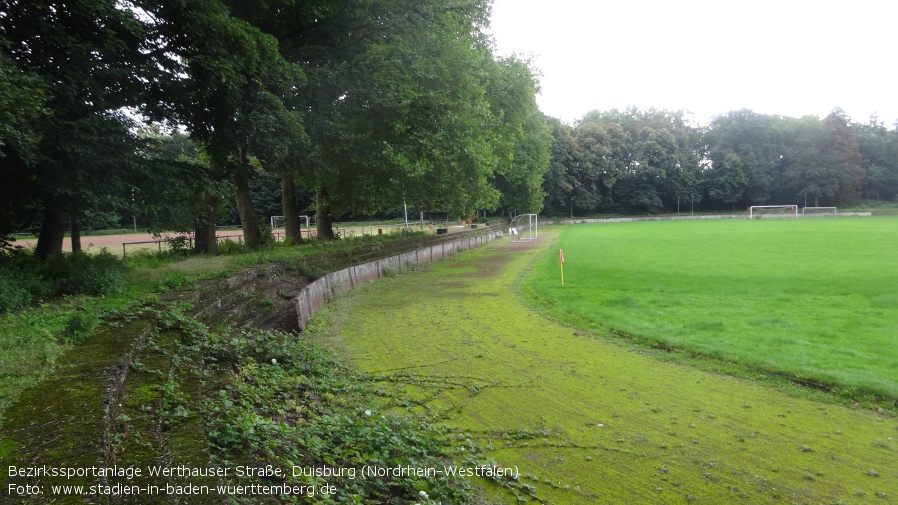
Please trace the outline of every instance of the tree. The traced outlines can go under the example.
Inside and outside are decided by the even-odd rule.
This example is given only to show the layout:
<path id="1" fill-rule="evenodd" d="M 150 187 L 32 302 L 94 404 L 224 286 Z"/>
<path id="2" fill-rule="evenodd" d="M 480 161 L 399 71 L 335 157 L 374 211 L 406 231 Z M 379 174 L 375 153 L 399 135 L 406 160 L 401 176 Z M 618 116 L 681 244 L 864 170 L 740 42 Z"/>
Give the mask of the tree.
<path id="1" fill-rule="evenodd" d="M 6 170 L 13 175 L 14 191 L 8 204 L 40 214 L 41 228 L 35 254 L 41 257 L 60 253 L 68 218 L 72 218 L 73 231 L 77 232 L 77 217 L 80 211 L 113 207 L 127 195 L 128 181 L 141 170 L 135 152 L 136 142 L 130 117 L 121 111 L 126 107 L 138 105 L 145 80 L 153 73 L 143 47 L 144 28 L 131 11 L 123 9 L 113 0 L 76 0 L 68 2 L 45 0 L 7 1 L 0 22 L 0 30 L 9 40 L 2 48 L 6 70 L 11 62 L 22 73 L 15 77 L 19 98 L 26 98 L 20 104 L 33 111 L 35 90 L 42 89 L 44 113 L 36 115 L 10 109 L 12 116 L 28 120 L 22 137 L 5 139 Z M 20 85 L 27 79 L 34 79 L 31 84 Z M 34 86 L 37 81 L 53 85 Z"/>
<path id="2" fill-rule="evenodd" d="M 47 112 L 44 106 L 46 95 L 43 82 L 39 78 L 24 71 L 4 53 L 0 52 L 0 177 L 4 182 L 0 189 L 0 250 L 8 248 L 13 240 L 12 233 L 29 221 L 30 203 L 35 200 L 34 189 L 24 169 L 35 161 L 41 136 L 38 125 Z M 0 47 L 6 47 L 9 43 L 4 39 L 0 39 Z"/>
<path id="3" fill-rule="evenodd" d="M 344 214 L 371 214 L 405 200 L 422 208 L 441 209 L 459 215 L 471 214 L 478 207 L 494 206 L 499 195 L 489 184 L 496 165 L 489 129 L 493 123 L 485 97 L 488 66 L 484 63 L 492 60 L 481 27 L 486 26 L 489 3 L 483 0 L 425 1 L 397 0 L 383 1 L 341 0 L 294 3 L 276 0 L 245 14 L 252 23 L 277 37 L 284 58 L 302 64 L 309 79 L 303 90 L 306 130 L 311 140 L 307 154 L 295 159 L 297 181 L 316 190 L 316 215 L 319 237 L 332 237 L 331 219 Z"/>
<path id="4" fill-rule="evenodd" d="M 219 213 L 219 203 L 233 192 L 233 186 L 213 172 L 207 155 L 185 134 L 177 130 L 166 132 L 155 126 L 141 131 L 140 135 L 146 140 L 143 147 L 139 152 L 151 175 L 137 181 L 134 191 L 135 201 L 131 212 L 145 216 L 150 230 L 156 233 L 166 230 L 185 232 L 209 229 L 212 233 L 200 233 L 195 236 L 195 249 L 202 252 L 217 251 L 217 240 L 214 233 Z"/>
<path id="5" fill-rule="evenodd" d="M 571 175 L 576 147 L 571 127 L 555 118 L 548 117 L 547 121 L 552 129 L 552 137 L 553 141 L 550 147 L 550 162 L 543 181 L 543 188 L 546 193 L 544 204 L 545 209 L 553 214 L 573 214 L 572 201 L 572 193 L 574 182 Z"/>
<path id="6" fill-rule="evenodd" d="M 855 132 L 862 158 L 862 165 L 865 170 L 865 181 L 863 193 L 863 197 L 878 200 L 883 198 L 891 200 L 898 196 L 898 135 L 895 130 L 889 130 L 874 116 L 865 124 L 855 124 L 851 126 Z"/>
<path id="7" fill-rule="evenodd" d="M 844 112 L 837 108 L 822 121 L 814 117 L 806 117 L 793 123 L 793 131 L 792 150 L 787 159 L 786 175 L 790 184 L 801 198 L 813 198 L 813 206 L 819 206 L 821 197 L 827 202 L 838 203 L 858 197 L 863 181 L 864 173 L 858 143 L 853 131 L 849 128 L 849 121 Z"/>
<path id="8" fill-rule="evenodd" d="M 708 193 L 711 198 L 730 205 L 732 210 L 735 210 L 736 202 L 740 200 L 747 185 L 742 158 L 731 151 L 718 151 L 708 177 Z"/>
<path id="9" fill-rule="evenodd" d="M 709 147 L 708 155 L 712 162 L 712 166 L 728 162 L 738 164 L 745 180 L 739 200 L 743 205 L 775 204 L 780 195 L 784 182 L 782 176 L 782 158 L 786 151 L 784 142 L 783 119 L 777 116 L 764 115 L 745 109 L 717 116 L 713 119 L 705 136 L 705 141 Z M 737 190 L 735 188 L 721 190 L 725 193 Z M 730 202 L 728 195 L 725 201 L 734 205 L 737 202 Z"/>
<path id="10" fill-rule="evenodd" d="M 542 210 L 545 193 L 542 187 L 543 178 L 550 161 L 549 147 L 552 141 L 551 131 L 535 102 L 535 94 L 538 90 L 538 82 L 528 62 L 514 57 L 498 59 L 491 67 L 492 73 L 487 89 L 487 96 L 491 105 L 491 114 L 494 120 L 494 143 L 496 147 L 498 162 L 494 184 L 500 193 L 499 204 L 510 212 L 538 213 Z"/>
<path id="11" fill-rule="evenodd" d="M 160 64 L 169 70 L 169 79 L 160 86 L 161 113 L 187 126 L 193 139 L 200 143 L 209 156 L 212 170 L 233 181 L 238 209 L 247 246 L 254 247 L 260 243 L 259 218 L 252 204 L 249 182 L 259 168 L 252 159 L 261 160 L 274 168 L 287 154 L 282 146 L 294 144 L 303 134 L 296 92 L 305 80 L 299 67 L 283 59 L 276 38 L 233 16 L 224 3 L 214 0 L 190 0 L 176 4 L 161 1 L 147 0 L 139 3 L 154 19 L 152 40 L 157 41 L 153 53 L 160 58 Z M 198 228 L 197 235 L 209 236 L 209 217 L 201 221 L 206 228 Z M 216 205 L 212 194 L 205 198 L 208 213 Z M 210 243 L 208 252 L 216 252 Z"/>

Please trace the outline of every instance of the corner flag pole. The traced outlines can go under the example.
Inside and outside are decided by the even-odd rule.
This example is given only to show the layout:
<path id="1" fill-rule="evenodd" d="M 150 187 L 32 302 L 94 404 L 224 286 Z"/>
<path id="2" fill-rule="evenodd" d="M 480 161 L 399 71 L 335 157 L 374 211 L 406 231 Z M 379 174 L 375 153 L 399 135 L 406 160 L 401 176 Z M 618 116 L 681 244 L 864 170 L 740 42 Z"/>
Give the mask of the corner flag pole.
<path id="1" fill-rule="evenodd" d="M 559 262 L 561 278 L 561 282 L 562 288 L 564 285 L 564 276 L 563 269 L 564 259 L 563 250 L 559 248 Z"/>

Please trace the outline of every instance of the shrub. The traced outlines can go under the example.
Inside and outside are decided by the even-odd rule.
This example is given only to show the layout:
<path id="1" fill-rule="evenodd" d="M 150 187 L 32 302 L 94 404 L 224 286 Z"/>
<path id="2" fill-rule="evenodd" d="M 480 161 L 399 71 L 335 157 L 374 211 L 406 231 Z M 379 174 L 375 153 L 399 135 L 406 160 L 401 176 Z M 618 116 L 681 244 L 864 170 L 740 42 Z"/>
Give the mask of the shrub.
<path id="1" fill-rule="evenodd" d="M 192 252 L 192 242 L 189 236 L 185 235 L 177 236 L 166 238 L 165 241 L 169 247 L 169 251 L 172 256 L 181 257 L 186 257 Z"/>
<path id="2" fill-rule="evenodd" d="M 226 238 L 219 241 L 218 247 L 221 254 L 235 254 L 240 253 L 246 251 L 246 249 L 242 243 Z"/>
<path id="3" fill-rule="evenodd" d="M 127 267 L 123 262 L 104 249 L 100 253 L 92 255 L 82 252 L 50 256 L 42 265 L 45 278 L 52 279 L 55 285 L 54 295 L 69 295 L 84 294 L 92 296 L 98 296 L 117 291 L 121 284 Z"/>
<path id="4" fill-rule="evenodd" d="M 97 316 L 88 312 L 74 312 L 69 317 L 61 334 L 62 338 L 65 343 L 77 345 L 84 341 L 90 334 L 93 329 L 100 321 Z"/>
<path id="5" fill-rule="evenodd" d="M 93 296 L 104 295 L 118 290 L 122 282 L 126 268 L 124 262 L 104 250 L 94 256 L 83 252 L 54 255 L 43 261 L 33 255 L 31 251 L 19 249 L 0 254 L 0 313 L 8 312 L 29 305 L 35 301 L 54 296 L 85 294 Z"/>

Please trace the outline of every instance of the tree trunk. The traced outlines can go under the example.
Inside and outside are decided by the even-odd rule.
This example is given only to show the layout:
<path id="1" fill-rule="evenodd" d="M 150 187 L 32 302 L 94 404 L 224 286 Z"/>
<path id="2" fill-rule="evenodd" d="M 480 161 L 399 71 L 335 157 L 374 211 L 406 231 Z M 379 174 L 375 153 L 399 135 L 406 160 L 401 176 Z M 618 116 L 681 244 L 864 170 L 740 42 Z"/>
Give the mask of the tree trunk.
<path id="1" fill-rule="evenodd" d="M 259 224 L 258 216 L 253 206 L 247 176 L 242 174 L 236 174 L 234 177 L 236 201 L 238 212 L 240 218 L 245 242 L 248 247 L 254 249 L 260 246 L 261 240 L 261 234 Z"/>
<path id="2" fill-rule="evenodd" d="M 65 213 L 59 206 L 53 206 L 45 210 L 44 216 L 35 250 L 35 254 L 40 258 L 45 259 L 50 255 L 62 253 L 66 222 Z"/>
<path id="3" fill-rule="evenodd" d="M 80 221 L 79 221 L 77 216 L 77 212 L 73 212 L 70 220 L 71 230 L 71 248 L 73 253 L 82 250 Z"/>
<path id="4" fill-rule="evenodd" d="M 322 189 L 319 188 L 316 196 L 316 225 L 317 237 L 321 239 L 332 240 L 336 240 L 332 225 L 332 220 L 327 203 L 327 199 L 326 192 Z"/>
<path id="5" fill-rule="evenodd" d="M 200 215 L 197 220 L 195 234 L 194 251 L 201 254 L 218 255 L 219 253 L 216 235 L 216 224 L 218 212 L 218 200 L 217 196 L 205 192 L 202 199 L 202 206 Z"/>
<path id="6" fill-rule="evenodd" d="M 301 228 L 301 222 L 299 216 L 299 210 L 296 203 L 295 190 L 295 182 L 293 172 L 286 168 L 281 174 L 282 196 L 282 207 L 284 216 L 285 234 L 285 239 L 288 245 L 295 245 L 302 243 Z"/>

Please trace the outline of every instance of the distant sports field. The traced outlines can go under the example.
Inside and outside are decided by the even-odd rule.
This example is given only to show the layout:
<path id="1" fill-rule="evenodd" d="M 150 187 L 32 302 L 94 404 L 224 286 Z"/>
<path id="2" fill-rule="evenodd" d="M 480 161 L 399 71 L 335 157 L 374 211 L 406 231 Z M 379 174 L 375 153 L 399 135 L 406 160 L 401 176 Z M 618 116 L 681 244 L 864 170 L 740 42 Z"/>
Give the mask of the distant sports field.
<path id="1" fill-rule="evenodd" d="M 891 217 L 853 218 L 819 218 L 615 223 L 562 227 L 556 246 L 564 250 L 565 287 L 561 288 L 557 250 L 543 259 L 526 284 L 529 291 L 568 318 L 717 357 L 809 379 L 898 397 L 898 219 Z"/>

